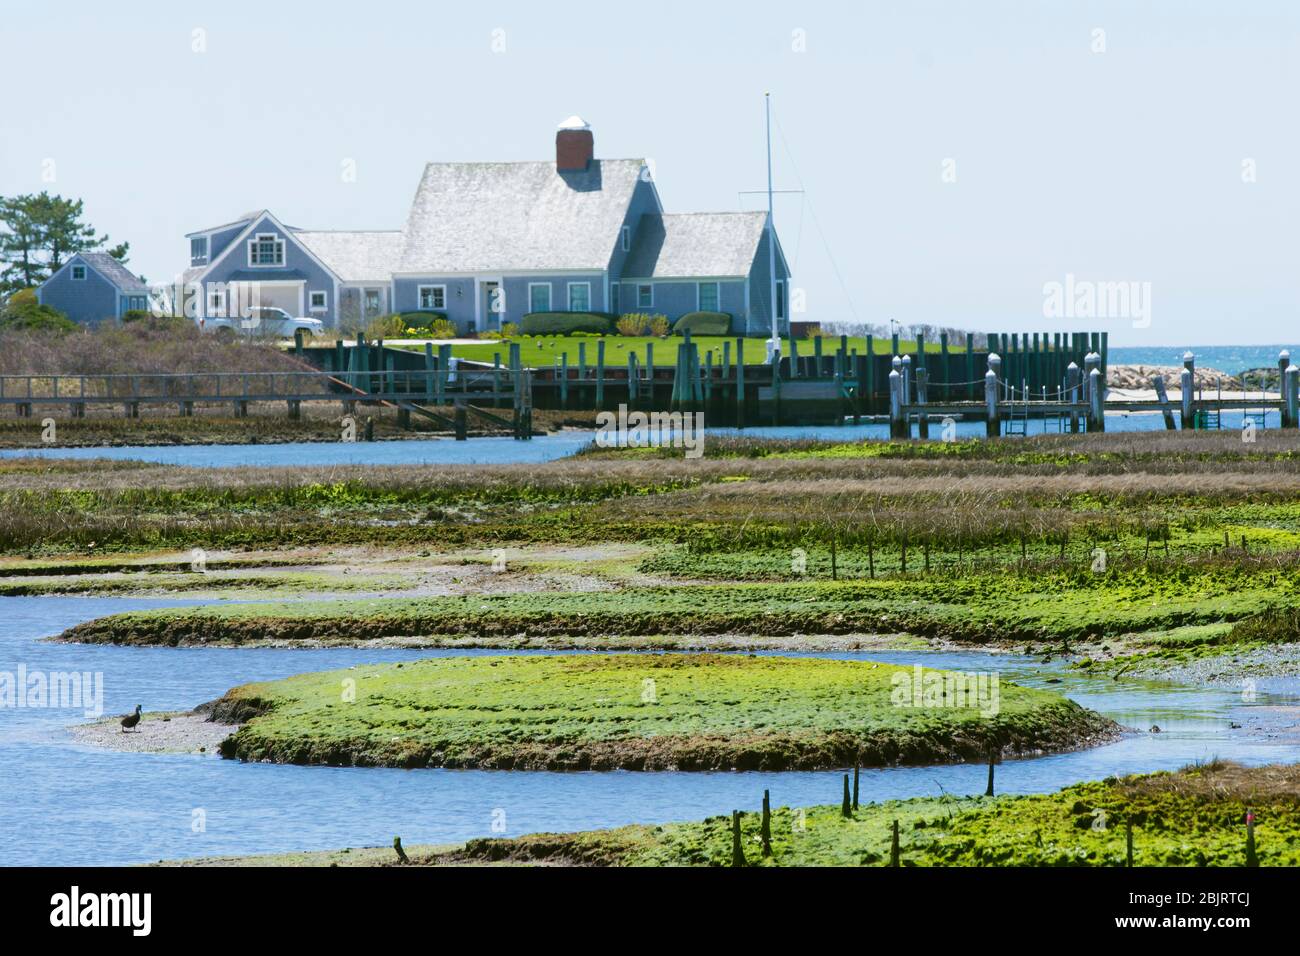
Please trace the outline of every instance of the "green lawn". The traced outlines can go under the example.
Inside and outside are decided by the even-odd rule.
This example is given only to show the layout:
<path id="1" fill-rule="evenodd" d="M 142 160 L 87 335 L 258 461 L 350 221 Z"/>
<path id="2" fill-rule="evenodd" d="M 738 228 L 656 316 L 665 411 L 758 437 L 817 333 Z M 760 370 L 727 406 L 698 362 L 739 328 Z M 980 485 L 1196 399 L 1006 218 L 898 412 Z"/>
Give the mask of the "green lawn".
<path id="1" fill-rule="evenodd" d="M 521 362 L 530 367 L 553 366 L 561 354 L 568 354 L 570 366 L 578 366 L 580 344 L 585 346 L 587 362 L 594 367 L 599 336 L 546 336 L 528 337 L 520 336 L 515 340 L 521 345 Z M 604 337 L 606 348 L 605 360 L 608 366 L 626 367 L 628 354 L 635 353 L 642 368 L 645 363 L 647 346 L 652 346 L 654 365 L 675 367 L 677 350 L 684 338 L 675 335 L 664 339 L 649 337 L 629 337 L 610 335 Z M 491 364 L 498 353 L 504 365 L 508 361 L 509 345 L 503 342 L 454 345 L 452 356 Z M 731 358 L 735 362 L 736 344 L 735 337 L 693 336 L 691 340 L 699 346 L 702 364 L 711 351 L 715 365 L 722 362 L 723 342 L 731 342 Z M 747 364 L 756 364 L 764 360 L 766 353 L 765 339 L 760 338 L 745 339 L 745 356 Z M 892 342 L 887 338 L 873 340 L 874 354 L 889 354 Z M 860 354 L 866 351 L 866 337 L 849 337 L 848 344 L 850 350 L 856 349 Z M 839 346 L 839 337 L 825 337 L 823 342 L 824 354 L 832 355 Z M 814 354 L 814 345 L 811 339 L 800 339 L 797 347 L 801 356 Z M 899 342 L 901 352 L 915 354 L 915 340 Z M 940 344 L 927 342 L 926 353 L 939 353 Z M 789 355 L 789 338 L 783 340 L 783 355 Z M 964 343 L 959 347 L 953 342 L 950 352 L 964 351 Z M 389 341 L 388 345 L 402 347 L 401 341 Z M 423 351 L 423 346 L 412 346 L 416 349 Z"/>
<path id="2" fill-rule="evenodd" d="M 859 754 L 865 766 L 981 759 L 994 745 L 1013 753 L 1066 749 L 1110 735 L 1113 723 L 1054 693 L 997 682 L 942 686 L 956 675 L 870 662 L 706 654 L 604 655 L 446 657 L 393 665 L 367 665 L 233 688 L 217 705 L 218 716 L 249 721 L 222 745 L 222 754 L 251 760 L 352 765 L 477 767 L 503 769 L 774 770 L 846 766 Z"/>

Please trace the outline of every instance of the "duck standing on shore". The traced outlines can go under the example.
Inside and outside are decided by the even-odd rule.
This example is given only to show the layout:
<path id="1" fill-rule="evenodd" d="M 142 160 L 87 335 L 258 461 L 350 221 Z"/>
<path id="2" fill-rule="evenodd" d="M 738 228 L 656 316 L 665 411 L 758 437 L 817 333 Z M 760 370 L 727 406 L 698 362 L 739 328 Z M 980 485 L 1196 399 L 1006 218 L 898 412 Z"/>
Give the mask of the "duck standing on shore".
<path id="1" fill-rule="evenodd" d="M 141 718 L 142 705 L 137 704 L 134 712 L 125 716 L 121 719 L 122 731 L 124 733 L 128 732 L 131 728 L 136 727 Z"/>

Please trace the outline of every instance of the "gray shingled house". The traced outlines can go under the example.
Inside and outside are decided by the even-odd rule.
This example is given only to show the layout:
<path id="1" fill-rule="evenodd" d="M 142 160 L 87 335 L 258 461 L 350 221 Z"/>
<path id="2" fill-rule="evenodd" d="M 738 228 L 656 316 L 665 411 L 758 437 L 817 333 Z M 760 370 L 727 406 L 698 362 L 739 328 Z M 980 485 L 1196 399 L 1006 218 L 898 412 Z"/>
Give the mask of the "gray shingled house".
<path id="1" fill-rule="evenodd" d="M 424 311 L 445 314 L 462 333 L 490 332 L 529 313 L 558 311 L 662 314 L 673 320 L 694 310 L 729 313 L 734 334 L 767 334 L 774 307 L 783 332 L 787 324 L 789 269 L 765 212 L 666 214 L 646 161 L 595 159 L 591 127 L 575 116 L 557 129 L 554 160 L 505 163 L 431 163 L 426 165 L 403 229 L 384 231 L 317 231 L 285 226 L 267 209 L 249 213 L 230 223 L 190 233 L 190 269 L 183 275 L 200 315 L 223 315 L 233 308 L 239 288 L 254 284 L 260 301 L 346 329 L 384 313 Z"/>

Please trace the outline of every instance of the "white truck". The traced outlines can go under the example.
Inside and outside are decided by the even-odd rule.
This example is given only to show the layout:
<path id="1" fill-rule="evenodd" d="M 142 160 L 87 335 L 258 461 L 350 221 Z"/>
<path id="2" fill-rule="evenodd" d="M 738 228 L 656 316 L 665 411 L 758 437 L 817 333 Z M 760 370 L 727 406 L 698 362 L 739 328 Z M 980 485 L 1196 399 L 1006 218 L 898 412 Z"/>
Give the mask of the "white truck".
<path id="1" fill-rule="evenodd" d="M 320 319 L 292 316 L 283 309 L 276 307 L 255 307 L 248 310 L 247 317 L 205 317 L 197 320 L 202 330 L 213 334 L 223 340 L 231 340 L 240 335 L 253 338 L 291 339 L 299 330 L 306 336 L 323 334 L 325 326 Z"/>

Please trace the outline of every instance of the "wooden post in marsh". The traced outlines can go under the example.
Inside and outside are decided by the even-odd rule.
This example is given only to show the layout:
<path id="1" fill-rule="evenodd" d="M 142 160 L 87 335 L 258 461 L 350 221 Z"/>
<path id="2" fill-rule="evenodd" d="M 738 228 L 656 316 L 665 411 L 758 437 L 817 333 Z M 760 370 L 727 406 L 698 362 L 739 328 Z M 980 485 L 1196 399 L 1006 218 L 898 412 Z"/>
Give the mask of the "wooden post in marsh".
<path id="1" fill-rule="evenodd" d="M 1245 862 L 1245 867 L 1258 867 L 1259 863 L 1256 850 L 1255 833 L 1255 818 L 1252 811 L 1248 811 L 1246 815 L 1246 839 Z"/>
<path id="2" fill-rule="evenodd" d="M 897 819 L 892 821 L 891 834 L 891 838 L 890 859 L 889 866 L 894 867 L 901 867 L 901 861 L 899 824 Z"/>
<path id="3" fill-rule="evenodd" d="M 830 544 L 831 568 L 832 580 L 838 580 L 837 555 L 837 543 L 835 534 L 832 532 Z"/>
<path id="4" fill-rule="evenodd" d="M 813 338 L 813 358 L 811 378 L 816 379 L 820 379 L 823 374 L 823 343 L 821 335 L 818 335 Z"/>
<path id="5" fill-rule="evenodd" d="M 927 368 L 921 367 L 916 370 L 916 404 L 919 408 L 918 417 L 918 438 L 925 440 L 929 438 L 929 426 L 928 413 L 925 408 L 928 397 L 929 372 Z"/>
<path id="6" fill-rule="evenodd" d="M 985 374 L 986 437 L 1000 437 L 1000 427 L 998 407 L 999 394 L 999 385 L 997 368 L 1000 364 L 999 356 L 995 353 L 990 353 L 988 357 L 988 369 Z"/>
<path id="7" fill-rule="evenodd" d="M 1130 868 L 1134 867 L 1133 850 L 1133 832 L 1131 819 L 1126 820 L 1126 865 Z"/>
<path id="8" fill-rule="evenodd" d="M 800 358 L 798 354 L 797 338 L 792 334 L 789 338 L 789 379 L 795 380 L 801 377 L 799 368 Z"/>
<path id="9" fill-rule="evenodd" d="M 455 440 L 459 441 L 463 441 L 467 440 L 467 413 L 465 405 L 462 401 L 457 400 L 454 406 L 454 418 Z"/>
<path id="10" fill-rule="evenodd" d="M 627 406 L 629 410 L 636 409 L 638 402 L 638 384 L 637 359 L 634 352 L 629 352 L 627 360 Z"/>
<path id="11" fill-rule="evenodd" d="M 1287 417 L 1287 427 L 1294 428 L 1300 428 L 1300 366 L 1288 365 L 1283 385 L 1284 391 L 1284 401 Z"/>
<path id="12" fill-rule="evenodd" d="M 723 384 L 730 377 L 731 369 L 731 343 L 729 339 L 722 342 L 722 356 L 721 379 Z"/>
<path id="13" fill-rule="evenodd" d="M 647 401 L 645 406 L 649 409 L 654 409 L 654 348 L 653 343 L 647 343 L 645 355 L 645 372 L 644 376 L 646 384 L 644 392 Z"/>
<path id="14" fill-rule="evenodd" d="M 852 817 L 849 777 L 849 774 L 843 774 L 843 789 L 841 811 L 842 817 L 847 819 Z"/>
<path id="15" fill-rule="evenodd" d="M 889 407 L 890 433 L 890 438 L 899 438 L 908 437 L 908 428 L 903 415 L 902 392 L 902 377 L 900 371 L 896 368 L 889 373 L 889 393 L 890 403 Z"/>
<path id="16" fill-rule="evenodd" d="M 393 846 L 394 850 L 397 855 L 400 864 L 408 864 L 409 860 L 403 848 L 400 836 L 393 837 Z"/>
<path id="17" fill-rule="evenodd" d="M 605 360 L 605 342 L 603 338 L 597 341 L 596 373 L 595 388 L 595 406 L 598 411 L 604 409 Z"/>
<path id="18" fill-rule="evenodd" d="M 985 796 L 990 797 L 994 796 L 995 767 L 997 752 L 994 750 L 990 750 L 988 761 L 987 784 Z"/>
<path id="19" fill-rule="evenodd" d="M 762 809 L 761 832 L 762 855 L 769 858 L 772 854 L 771 841 L 770 814 L 770 792 L 765 789 L 763 796 Z"/>
<path id="20" fill-rule="evenodd" d="M 586 390 L 585 384 L 587 375 L 586 342 L 580 341 L 578 345 L 578 378 L 579 384 L 576 390 L 580 406 L 585 407 L 587 398 L 589 394 Z"/>
<path id="21" fill-rule="evenodd" d="M 1152 383 L 1156 392 L 1157 398 L 1160 403 L 1166 429 L 1175 431 L 1176 427 L 1172 407 L 1169 402 L 1163 376 L 1158 374 L 1152 377 Z"/>
<path id="22" fill-rule="evenodd" d="M 569 378 L 568 353 L 566 351 L 561 353 L 558 371 L 560 408 L 567 409 L 569 405 L 568 399 L 569 393 L 568 382 Z"/>
<path id="23" fill-rule="evenodd" d="M 1195 361 L 1193 352 L 1188 351 L 1184 353 L 1183 370 L 1180 374 L 1181 402 L 1181 427 L 1185 430 L 1195 429 L 1194 407 Z"/>
<path id="24" fill-rule="evenodd" d="M 740 815 L 738 811 L 733 810 L 732 815 L 732 867 L 744 867 L 746 863 L 743 851 L 741 838 Z"/>
<path id="25" fill-rule="evenodd" d="M 1283 428 L 1289 427 L 1286 397 L 1287 370 L 1290 364 L 1290 352 L 1284 349 L 1279 352 L 1278 360 L 1279 376 L 1279 391 L 1280 425 Z"/>
<path id="26" fill-rule="evenodd" d="M 742 431 L 745 426 L 745 408 L 746 404 L 745 379 L 744 338 L 737 338 L 736 343 L 736 387 L 735 392 L 736 414 L 736 427 Z"/>

